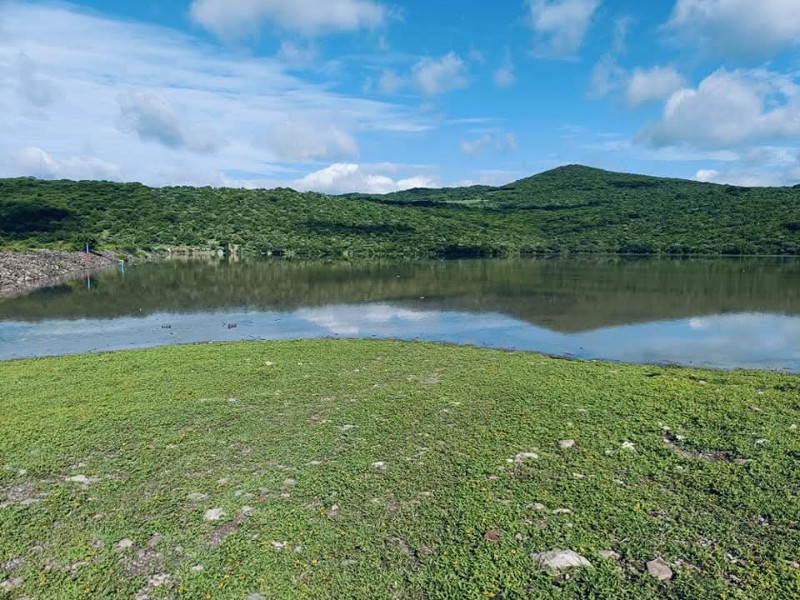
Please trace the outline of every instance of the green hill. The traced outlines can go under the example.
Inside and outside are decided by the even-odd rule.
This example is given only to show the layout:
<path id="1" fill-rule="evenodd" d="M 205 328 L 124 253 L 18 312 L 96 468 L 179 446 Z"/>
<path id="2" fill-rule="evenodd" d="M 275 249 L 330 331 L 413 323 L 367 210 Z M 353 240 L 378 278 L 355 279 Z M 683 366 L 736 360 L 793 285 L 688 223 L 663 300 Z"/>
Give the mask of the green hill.
<path id="1" fill-rule="evenodd" d="M 728 254 L 800 254 L 800 188 L 746 188 L 619 173 L 573 165 L 552 170 L 502 187 L 475 186 L 463 188 L 417 189 L 380 196 L 359 194 L 333 196 L 282 189 L 252 190 L 178 187 L 153 189 L 139 184 L 84 181 L 41 181 L 29 178 L 0 180 L 0 247 L 79 247 L 89 239 L 102 246 L 139 250 L 167 246 L 216 247 L 238 244 L 249 254 L 275 253 L 303 257 L 381 256 L 428 257 L 509 256 L 543 253 Z"/>

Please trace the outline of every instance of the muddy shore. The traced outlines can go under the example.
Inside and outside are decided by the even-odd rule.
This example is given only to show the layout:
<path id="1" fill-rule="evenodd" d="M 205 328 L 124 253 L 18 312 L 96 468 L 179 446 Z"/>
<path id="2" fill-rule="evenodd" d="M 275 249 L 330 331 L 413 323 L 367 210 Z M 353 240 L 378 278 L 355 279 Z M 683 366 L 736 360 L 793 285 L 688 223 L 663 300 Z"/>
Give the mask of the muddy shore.
<path id="1" fill-rule="evenodd" d="M 87 254 L 83 252 L 65 252 L 46 250 L 24 252 L 0 251 L 0 297 L 8 297 L 29 291 L 36 288 L 54 284 L 67 279 L 78 277 L 87 272 L 93 272 L 116 267 L 120 259 L 131 260 L 129 255 L 107 251 Z"/>

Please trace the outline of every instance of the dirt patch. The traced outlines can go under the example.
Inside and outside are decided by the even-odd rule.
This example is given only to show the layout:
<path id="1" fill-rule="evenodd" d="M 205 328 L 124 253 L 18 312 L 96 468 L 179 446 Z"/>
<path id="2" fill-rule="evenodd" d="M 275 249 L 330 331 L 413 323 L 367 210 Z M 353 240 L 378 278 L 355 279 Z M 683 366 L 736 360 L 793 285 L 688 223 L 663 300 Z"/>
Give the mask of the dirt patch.
<path id="1" fill-rule="evenodd" d="M 690 460 L 699 460 L 709 462 L 726 462 L 734 464 L 741 465 L 748 463 L 748 460 L 736 456 L 732 453 L 718 450 L 712 451 L 704 451 L 692 450 L 684 448 L 680 445 L 682 440 L 671 431 L 665 431 L 663 437 L 663 442 L 673 451 L 685 459 Z"/>

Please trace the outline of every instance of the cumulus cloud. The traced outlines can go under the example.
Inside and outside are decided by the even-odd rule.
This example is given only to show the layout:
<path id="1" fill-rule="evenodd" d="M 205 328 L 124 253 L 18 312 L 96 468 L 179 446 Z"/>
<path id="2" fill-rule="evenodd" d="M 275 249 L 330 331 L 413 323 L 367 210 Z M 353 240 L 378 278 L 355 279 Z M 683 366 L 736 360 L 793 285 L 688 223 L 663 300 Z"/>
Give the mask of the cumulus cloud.
<path id="1" fill-rule="evenodd" d="M 118 166 L 95 158 L 69 157 L 58 159 L 54 158 L 39 147 L 29 147 L 22 150 L 16 155 L 15 160 L 21 172 L 44 179 L 72 179 L 76 180 L 101 179 L 117 179 L 120 175 L 120 170 Z"/>
<path id="2" fill-rule="evenodd" d="M 439 58 L 424 57 L 415 64 L 412 70 L 412 77 L 418 87 L 423 94 L 430 96 L 438 95 L 453 90 L 467 87 L 468 83 L 466 75 L 467 65 L 456 53 L 451 52 Z"/>
<path id="3" fill-rule="evenodd" d="M 302 190 L 309 190 L 332 194 L 337 194 L 359 192 L 366 193 L 381 194 L 421 187 L 437 187 L 437 182 L 432 178 L 421 175 L 397 179 L 389 176 L 396 169 L 389 165 L 362 165 L 354 163 L 337 163 L 309 174 L 294 183 L 295 187 Z"/>
<path id="4" fill-rule="evenodd" d="M 631 106 L 636 107 L 651 101 L 662 100 L 668 97 L 674 92 L 684 86 L 685 82 L 684 78 L 671 66 L 664 66 L 645 70 L 639 68 L 635 69 L 628 82 L 626 93 L 627 102 Z"/>
<path id="5" fill-rule="evenodd" d="M 300 119 L 287 119 L 274 125 L 268 136 L 268 143 L 281 159 L 289 160 L 330 159 L 349 157 L 357 157 L 359 152 L 358 144 L 352 135 L 332 124 Z"/>
<path id="6" fill-rule="evenodd" d="M 600 6 L 601 0 L 527 0 L 528 7 L 530 12 L 530 24 L 536 34 L 545 40 L 545 49 L 544 54 L 559 58 L 571 58 L 576 54 L 582 45 L 596 10 Z"/>
<path id="7" fill-rule="evenodd" d="M 682 40 L 699 45 L 707 51 L 742 58 L 760 59 L 767 58 L 777 52 L 800 44 L 800 8 L 796 0 L 678 0 L 665 29 L 674 33 Z"/>
<path id="8" fill-rule="evenodd" d="M 120 110 L 120 124 L 123 130 L 134 132 L 142 141 L 150 141 L 159 143 L 171 148 L 190 148 L 194 150 L 207 151 L 213 149 L 212 144 L 203 144 L 189 140 L 177 112 L 169 101 L 161 95 L 150 91 L 138 91 L 120 95 L 118 99 Z"/>
<path id="9" fill-rule="evenodd" d="M 193 0 L 191 14 L 194 21 L 215 34 L 225 37 L 238 36 L 251 33 L 262 23 L 268 22 L 281 29 L 311 37 L 325 33 L 338 32 L 348 32 L 379 27 L 384 23 L 388 15 L 387 8 L 371 0 L 269 0 Z"/>
<path id="10" fill-rule="evenodd" d="M 792 81 L 777 73 L 762 70 L 742 71 L 730 71 L 720 69 L 701 82 L 697 88 L 683 88 L 673 93 L 667 100 L 661 120 L 646 127 L 639 135 L 639 140 L 655 146 L 686 145 L 704 148 L 717 148 L 768 139 L 794 138 L 800 135 L 800 91 Z"/>
<path id="11" fill-rule="evenodd" d="M 518 144 L 516 136 L 511 133 L 504 134 L 494 133 L 486 133 L 476 139 L 468 141 L 462 141 L 460 147 L 463 154 L 470 157 L 475 157 L 481 152 L 486 149 L 492 149 L 497 152 L 513 152 L 517 150 Z"/>

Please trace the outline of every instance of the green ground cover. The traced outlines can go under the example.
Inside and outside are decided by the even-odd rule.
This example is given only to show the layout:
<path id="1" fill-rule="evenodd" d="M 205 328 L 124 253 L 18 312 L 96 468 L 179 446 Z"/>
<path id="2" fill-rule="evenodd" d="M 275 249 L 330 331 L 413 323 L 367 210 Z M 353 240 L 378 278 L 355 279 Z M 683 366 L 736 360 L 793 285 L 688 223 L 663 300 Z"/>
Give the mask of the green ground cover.
<path id="1" fill-rule="evenodd" d="M 326 341 L 216 344 L 0 363 L 0 587 L 12 598 L 300 598 L 790 598 L 800 596 L 800 377 L 762 372 L 721 372 L 560 360 L 537 355 L 413 343 Z M 556 575 L 537 570 L 530 555 L 555 549 L 574 550 L 593 565 Z M 671 567 L 673 579 L 661 582 L 648 573 L 647 562 L 660 557 Z"/>

